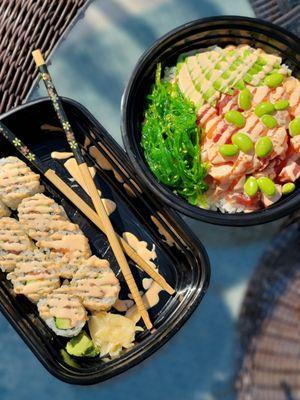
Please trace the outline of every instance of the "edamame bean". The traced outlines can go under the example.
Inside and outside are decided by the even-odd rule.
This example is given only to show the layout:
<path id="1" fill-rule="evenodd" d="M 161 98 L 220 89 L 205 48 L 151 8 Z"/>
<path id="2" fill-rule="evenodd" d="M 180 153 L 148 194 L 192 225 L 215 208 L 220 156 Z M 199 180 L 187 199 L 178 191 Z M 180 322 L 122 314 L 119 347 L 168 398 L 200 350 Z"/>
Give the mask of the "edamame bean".
<path id="1" fill-rule="evenodd" d="M 273 104 L 269 102 L 261 102 L 263 103 L 259 103 L 255 108 L 255 114 L 259 117 L 261 117 L 266 114 L 272 114 L 275 112 L 275 108 Z"/>
<path id="2" fill-rule="evenodd" d="M 282 194 L 285 195 L 292 193 L 295 190 L 296 186 L 294 183 L 290 182 L 286 183 L 282 186 Z"/>
<path id="3" fill-rule="evenodd" d="M 224 144 L 219 147 L 220 154 L 226 157 L 228 157 L 235 156 L 238 152 L 239 150 L 237 146 L 233 144 Z"/>
<path id="4" fill-rule="evenodd" d="M 270 138 L 266 136 L 258 139 L 255 146 L 255 152 L 257 156 L 262 158 L 267 156 L 271 153 L 273 148 L 273 144 Z"/>
<path id="5" fill-rule="evenodd" d="M 289 101 L 285 99 L 281 99 L 283 100 L 280 100 L 274 103 L 274 105 L 275 109 L 279 111 L 280 110 L 284 110 L 289 107 Z"/>
<path id="6" fill-rule="evenodd" d="M 284 76 L 281 74 L 277 72 L 273 72 L 273 73 L 267 76 L 264 81 L 267 86 L 271 88 L 274 88 L 278 86 L 283 82 Z"/>
<path id="7" fill-rule="evenodd" d="M 300 135 L 300 116 L 295 118 L 289 123 L 289 132 L 290 136 L 294 137 L 295 136 Z"/>
<path id="8" fill-rule="evenodd" d="M 240 132 L 234 134 L 231 139 L 233 144 L 237 146 L 242 152 L 247 153 L 248 153 L 253 149 L 254 145 L 252 141 L 248 135 L 244 133 Z"/>
<path id="9" fill-rule="evenodd" d="M 239 128 L 241 128 L 245 126 L 246 122 L 245 118 L 239 111 L 235 110 L 231 110 L 227 112 L 226 112 L 224 117 L 226 121 L 233 124 Z"/>
<path id="10" fill-rule="evenodd" d="M 274 183 L 270 178 L 266 177 L 261 177 L 257 179 L 257 182 L 260 190 L 266 195 L 270 197 L 274 196 L 276 193 L 276 187 Z"/>
<path id="11" fill-rule="evenodd" d="M 268 128 L 270 129 L 274 129 L 277 125 L 277 121 L 273 116 L 266 114 L 267 115 L 263 115 L 261 118 L 262 123 Z"/>
<path id="12" fill-rule="evenodd" d="M 243 110 L 249 110 L 251 107 L 251 102 L 253 97 L 249 89 L 245 88 L 239 92 L 238 99 L 238 106 Z"/>
<path id="13" fill-rule="evenodd" d="M 244 191 L 247 195 L 251 197 L 255 196 L 258 190 L 258 185 L 257 180 L 253 177 L 249 177 L 246 181 L 244 185 Z"/>

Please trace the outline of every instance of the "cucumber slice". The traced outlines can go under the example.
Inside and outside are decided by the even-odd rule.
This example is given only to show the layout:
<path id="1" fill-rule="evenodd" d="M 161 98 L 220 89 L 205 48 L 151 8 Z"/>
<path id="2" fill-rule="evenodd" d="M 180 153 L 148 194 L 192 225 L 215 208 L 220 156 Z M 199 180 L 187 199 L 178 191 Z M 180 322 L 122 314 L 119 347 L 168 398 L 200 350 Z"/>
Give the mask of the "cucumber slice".
<path id="1" fill-rule="evenodd" d="M 79 366 L 70 356 L 65 350 L 62 349 L 61 348 L 60 353 L 65 363 L 75 368 L 78 368 Z"/>
<path id="2" fill-rule="evenodd" d="M 70 329 L 71 325 L 70 319 L 66 318 L 55 318 L 55 324 L 58 329 Z"/>
<path id="3" fill-rule="evenodd" d="M 81 357 L 96 357 L 100 353 L 98 349 L 95 348 L 91 339 L 85 331 L 82 331 L 80 334 L 73 338 L 67 343 L 66 348 L 67 353 L 74 356 Z"/>

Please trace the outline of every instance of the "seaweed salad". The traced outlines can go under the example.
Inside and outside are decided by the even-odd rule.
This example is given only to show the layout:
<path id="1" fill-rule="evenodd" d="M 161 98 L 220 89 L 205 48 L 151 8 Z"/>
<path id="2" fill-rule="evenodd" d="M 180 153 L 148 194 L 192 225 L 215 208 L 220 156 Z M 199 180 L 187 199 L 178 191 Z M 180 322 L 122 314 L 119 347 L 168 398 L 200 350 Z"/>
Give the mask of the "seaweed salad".
<path id="1" fill-rule="evenodd" d="M 157 65 L 155 84 L 151 94 L 148 97 L 149 106 L 145 114 L 145 119 L 142 130 L 142 146 L 145 152 L 145 156 L 151 170 L 160 182 L 170 187 L 175 192 L 186 198 L 192 204 L 198 204 L 201 200 L 202 194 L 206 191 L 208 187 L 204 180 L 207 172 L 206 166 L 201 163 L 199 142 L 201 133 L 197 123 L 197 116 L 194 104 L 189 100 L 185 98 L 179 89 L 178 85 L 161 79 L 161 64 Z"/>

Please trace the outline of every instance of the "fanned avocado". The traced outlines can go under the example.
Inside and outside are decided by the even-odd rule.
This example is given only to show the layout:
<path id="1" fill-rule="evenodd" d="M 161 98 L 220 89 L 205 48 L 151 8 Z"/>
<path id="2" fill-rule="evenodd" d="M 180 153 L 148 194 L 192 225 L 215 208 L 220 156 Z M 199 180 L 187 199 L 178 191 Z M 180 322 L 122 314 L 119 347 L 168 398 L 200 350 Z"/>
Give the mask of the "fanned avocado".
<path id="1" fill-rule="evenodd" d="M 55 324 L 58 329 L 67 330 L 65 329 L 70 329 L 71 325 L 70 323 L 70 319 L 66 318 L 55 318 Z"/>
<path id="2" fill-rule="evenodd" d="M 214 106 L 221 93 L 232 94 L 235 89 L 243 89 L 246 83 L 255 86 L 262 84 L 266 76 L 280 69 L 280 72 L 287 74 L 287 70 L 281 67 L 281 58 L 276 56 L 265 53 L 260 49 L 255 49 L 246 45 L 234 47 L 230 46 L 224 49 L 217 47 L 208 51 L 197 53 L 180 59 L 179 66 L 177 72 L 178 85 L 182 93 L 194 103 L 198 108 L 206 101 Z"/>
<path id="3" fill-rule="evenodd" d="M 257 60 L 247 72 L 247 74 L 242 78 L 245 82 L 251 85 L 256 86 L 262 83 L 264 79 L 268 74 L 272 73 L 280 68 L 280 64 L 281 60 L 280 58 L 272 55 L 264 54 L 259 56 Z"/>
<path id="4" fill-rule="evenodd" d="M 203 102 L 203 98 L 200 92 L 195 84 L 192 79 L 189 70 L 188 65 L 185 61 L 181 67 L 178 76 L 178 84 L 182 93 L 188 98 L 195 104 L 197 104 L 200 106 Z"/>
<path id="5" fill-rule="evenodd" d="M 85 331 L 82 331 L 80 334 L 73 338 L 67 343 L 66 348 L 67 353 L 74 356 L 81 357 L 96 357 L 100 353 L 98 349 L 95 348 L 91 339 Z"/>

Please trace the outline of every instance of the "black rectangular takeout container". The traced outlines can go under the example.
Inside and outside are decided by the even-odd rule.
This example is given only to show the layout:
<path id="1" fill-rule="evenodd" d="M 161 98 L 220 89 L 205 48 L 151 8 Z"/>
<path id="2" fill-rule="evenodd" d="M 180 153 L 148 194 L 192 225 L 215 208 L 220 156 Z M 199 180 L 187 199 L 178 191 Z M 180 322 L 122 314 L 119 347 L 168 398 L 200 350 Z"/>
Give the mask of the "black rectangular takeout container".
<path id="1" fill-rule="evenodd" d="M 104 197 L 113 200 L 118 207 L 111 217 L 114 226 L 119 235 L 128 230 L 150 245 L 154 244 L 157 254 L 156 262 L 159 267 L 159 271 L 176 290 L 176 295 L 172 297 L 161 291 L 159 304 L 150 310 L 150 317 L 157 330 L 153 333 L 146 332 L 137 334 L 137 344 L 120 357 L 107 362 L 97 359 L 63 359 L 61 352 L 65 345 L 65 339 L 57 337 L 44 323 L 39 317 L 35 306 L 22 296 L 17 296 L 13 293 L 11 285 L 1 272 L 0 291 L 0 308 L 2 312 L 47 370 L 61 380 L 76 384 L 91 384 L 105 380 L 135 365 L 147 357 L 165 343 L 179 329 L 192 313 L 200 301 L 208 285 L 210 271 L 207 255 L 202 245 L 175 212 L 158 205 L 155 198 L 140 191 L 140 184 L 124 152 L 87 110 L 79 104 L 69 99 L 63 99 L 65 108 L 78 140 L 85 151 L 87 163 L 96 167 L 96 182 Z M 39 156 L 47 167 L 54 169 L 61 178 L 70 185 L 75 186 L 63 165 L 64 160 L 55 160 L 51 158 L 51 151 L 70 151 L 64 135 L 60 127 L 49 100 L 41 99 L 18 108 L 2 116 L 1 121 L 5 124 L 34 152 Z M 121 298 L 127 298 L 127 288 L 105 236 L 65 198 L 64 199 L 42 175 L 41 179 L 46 189 L 45 194 L 51 196 L 64 207 L 70 219 L 78 224 L 89 239 L 93 254 L 108 259 L 117 274 L 122 286 Z M 15 155 L 22 158 L 2 136 L 0 140 L 1 157 Z M 107 162 L 105 171 L 89 153 L 91 146 L 98 151 Z M 138 283 L 142 290 L 141 281 L 146 275 L 131 264 L 131 268 Z M 74 190 L 91 205 L 88 197 L 80 187 L 76 186 Z"/>

